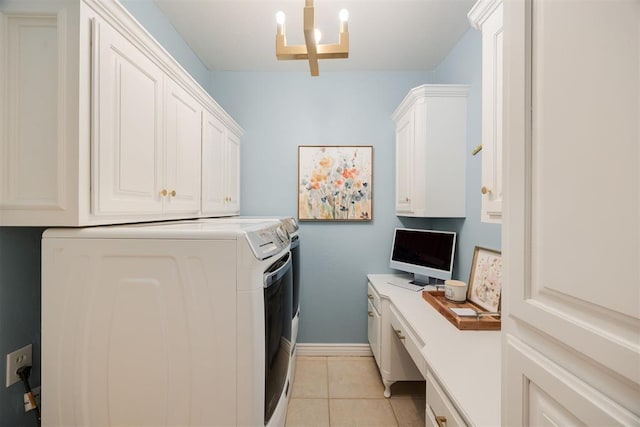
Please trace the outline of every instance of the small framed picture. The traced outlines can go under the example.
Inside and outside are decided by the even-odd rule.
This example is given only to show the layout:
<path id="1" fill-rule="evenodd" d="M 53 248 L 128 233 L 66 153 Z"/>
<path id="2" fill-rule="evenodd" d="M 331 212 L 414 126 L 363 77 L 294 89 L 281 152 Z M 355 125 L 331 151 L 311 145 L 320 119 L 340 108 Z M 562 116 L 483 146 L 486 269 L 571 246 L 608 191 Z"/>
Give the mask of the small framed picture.
<path id="1" fill-rule="evenodd" d="M 474 252 L 467 294 L 467 299 L 490 312 L 498 312 L 500 309 L 502 277 L 502 269 L 501 252 L 494 250 L 476 246 Z"/>
<path id="2" fill-rule="evenodd" d="M 372 214 L 373 192 L 372 188 L 373 170 L 373 146 L 298 146 L 298 217 L 300 221 L 372 221 Z"/>

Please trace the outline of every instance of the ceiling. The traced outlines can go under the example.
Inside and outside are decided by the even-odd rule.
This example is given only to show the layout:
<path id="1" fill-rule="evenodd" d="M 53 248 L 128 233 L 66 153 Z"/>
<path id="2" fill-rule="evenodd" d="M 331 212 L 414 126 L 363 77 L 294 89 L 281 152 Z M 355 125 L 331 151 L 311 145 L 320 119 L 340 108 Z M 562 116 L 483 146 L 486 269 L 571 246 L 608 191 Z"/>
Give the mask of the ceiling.
<path id="1" fill-rule="evenodd" d="M 319 61 L 320 75 L 324 71 L 368 71 L 431 70 L 437 66 L 469 27 L 466 15 L 476 0 L 315 0 L 315 26 L 322 31 L 322 43 L 337 43 L 339 26 L 338 12 L 343 8 L 349 9 L 350 52 L 348 59 L 329 59 Z M 302 19 L 305 0 L 153 0 L 208 69 L 215 71 L 308 71 L 308 62 L 304 60 L 278 61 L 275 56 L 276 12 L 282 10 L 286 15 L 287 44 L 303 44 Z"/>

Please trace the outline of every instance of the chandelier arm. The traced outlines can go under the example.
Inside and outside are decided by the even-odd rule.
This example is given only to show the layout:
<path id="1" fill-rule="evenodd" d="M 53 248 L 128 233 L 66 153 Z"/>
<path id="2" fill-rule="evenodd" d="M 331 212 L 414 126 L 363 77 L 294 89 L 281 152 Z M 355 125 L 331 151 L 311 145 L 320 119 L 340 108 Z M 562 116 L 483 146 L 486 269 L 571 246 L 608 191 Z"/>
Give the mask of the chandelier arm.
<path id="1" fill-rule="evenodd" d="M 312 76 L 319 76 L 318 60 L 315 36 L 314 11 L 313 4 L 313 0 L 306 0 L 306 4 L 304 8 L 304 24 L 303 29 L 310 70 Z"/>
<path id="2" fill-rule="evenodd" d="M 348 25 L 346 20 L 342 20 L 339 32 L 339 42 L 336 44 L 317 44 L 315 38 L 315 32 L 313 0 L 305 0 L 304 15 L 304 24 L 303 29 L 305 40 L 305 45 L 301 45 L 287 46 L 284 25 L 284 20 L 278 23 L 276 38 L 276 56 L 278 60 L 295 60 L 304 59 L 308 60 L 311 74 L 313 76 L 319 76 L 318 59 L 348 58 L 349 54 L 349 40 Z"/>

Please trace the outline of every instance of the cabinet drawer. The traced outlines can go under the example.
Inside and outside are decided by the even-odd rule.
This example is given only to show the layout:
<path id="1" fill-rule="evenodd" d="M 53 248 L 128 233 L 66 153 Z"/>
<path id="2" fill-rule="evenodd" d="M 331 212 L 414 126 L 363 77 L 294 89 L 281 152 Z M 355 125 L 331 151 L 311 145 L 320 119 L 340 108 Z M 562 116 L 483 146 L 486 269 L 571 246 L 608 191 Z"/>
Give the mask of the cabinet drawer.
<path id="1" fill-rule="evenodd" d="M 382 309 L 381 307 L 380 296 L 371 283 L 369 281 L 368 286 L 368 299 L 372 304 L 374 306 L 378 313 L 381 313 Z"/>
<path id="2" fill-rule="evenodd" d="M 392 306 L 390 308 L 390 323 L 396 339 L 400 341 L 411 357 L 423 377 L 426 375 L 426 363 L 420 351 L 424 346 L 424 342 L 414 333 L 412 328 L 407 323 L 399 312 Z"/>
<path id="3" fill-rule="evenodd" d="M 426 425 L 436 427 L 451 427 L 466 426 L 466 424 L 444 391 L 436 381 L 431 372 L 427 372 L 426 379 Z"/>
<path id="4" fill-rule="evenodd" d="M 372 301 L 368 301 L 368 339 L 370 344 L 371 350 L 379 367 L 381 365 L 380 352 L 381 338 L 380 331 L 381 321 L 381 317 L 379 313 L 375 308 L 372 303 Z"/>

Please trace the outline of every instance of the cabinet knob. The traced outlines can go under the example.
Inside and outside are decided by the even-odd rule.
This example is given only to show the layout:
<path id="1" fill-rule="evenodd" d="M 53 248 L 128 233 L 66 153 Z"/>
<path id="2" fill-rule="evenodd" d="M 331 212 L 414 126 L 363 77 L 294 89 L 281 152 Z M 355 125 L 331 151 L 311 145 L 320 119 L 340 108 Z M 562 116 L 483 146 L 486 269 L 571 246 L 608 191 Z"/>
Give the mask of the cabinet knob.
<path id="1" fill-rule="evenodd" d="M 396 334 L 400 340 L 404 340 L 405 338 L 406 337 L 402 335 L 401 330 L 395 330 L 394 328 L 394 330 Z"/>
<path id="2" fill-rule="evenodd" d="M 406 197 L 405 198 L 405 202 L 410 202 L 410 198 Z"/>
<path id="3" fill-rule="evenodd" d="M 159 194 L 162 196 L 167 196 L 168 192 L 166 189 L 162 189 L 164 190 L 161 190 Z"/>
<path id="4" fill-rule="evenodd" d="M 373 300 L 373 295 L 369 294 L 368 293 L 368 298 L 369 300 Z"/>
<path id="5" fill-rule="evenodd" d="M 491 190 L 485 186 L 483 186 L 482 185 L 481 192 L 483 195 L 489 193 L 491 193 Z"/>
<path id="6" fill-rule="evenodd" d="M 172 190 L 170 194 L 171 197 L 175 197 L 177 193 L 176 192 L 175 190 Z"/>
<path id="7" fill-rule="evenodd" d="M 372 311 L 368 311 L 368 317 L 373 317 L 374 316 Z"/>
<path id="8" fill-rule="evenodd" d="M 447 421 L 445 416 L 435 416 L 438 427 L 446 427 L 446 423 Z"/>

